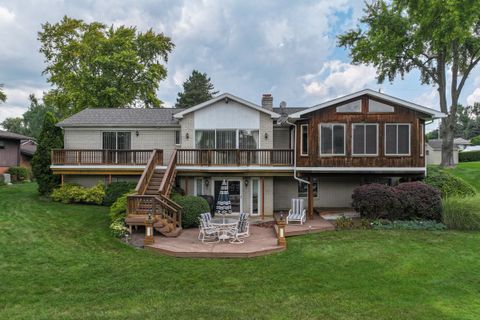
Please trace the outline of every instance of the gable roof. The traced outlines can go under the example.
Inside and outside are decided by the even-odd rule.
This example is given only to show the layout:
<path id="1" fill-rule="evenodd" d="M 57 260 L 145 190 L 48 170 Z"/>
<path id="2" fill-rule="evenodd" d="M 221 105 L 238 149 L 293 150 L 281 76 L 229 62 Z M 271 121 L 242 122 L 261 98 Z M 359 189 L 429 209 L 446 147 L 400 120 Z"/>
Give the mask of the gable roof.
<path id="1" fill-rule="evenodd" d="M 435 151 L 440 151 L 442 150 L 443 140 L 441 139 L 432 139 L 428 141 L 427 140 L 427 144 Z M 453 149 L 456 150 L 458 150 L 458 148 L 456 144 L 455 143 Z"/>
<path id="2" fill-rule="evenodd" d="M 253 103 L 233 95 L 229 93 L 224 93 L 220 95 L 207 101 L 177 113 L 173 116 L 177 119 L 181 119 L 185 115 L 189 113 L 193 112 L 211 105 L 215 103 L 224 99 L 229 99 L 256 110 L 270 115 L 272 119 L 278 119 L 281 115 L 275 112 L 271 111 Z"/>
<path id="3" fill-rule="evenodd" d="M 340 103 L 366 95 L 387 101 L 410 109 L 424 113 L 429 115 L 433 118 L 441 118 L 445 117 L 445 114 L 437 110 L 419 105 L 405 100 L 401 99 L 382 93 L 369 89 L 365 89 L 360 91 L 344 96 L 331 100 L 325 102 L 314 106 L 302 111 L 290 115 L 290 118 L 295 119 L 299 119 L 303 115 L 310 113 L 314 111 L 326 108 L 336 104 Z"/>
<path id="4" fill-rule="evenodd" d="M 19 134 L 7 131 L 1 130 L 0 131 L 0 138 L 6 139 L 17 140 L 29 140 L 33 139 L 33 138 Z"/>
<path id="5" fill-rule="evenodd" d="M 179 109 L 167 108 L 143 109 L 136 109 L 132 108 L 118 109 L 109 108 L 105 109 L 99 108 L 88 108 L 90 109 L 85 109 L 58 123 L 57 126 L 62 127 L 95 127 L 99 126 L 104 127 L 127 127 L 131 126 L 140 127 L 154 127 L 177 126 L 179 122 L 172 116 L 179 111 Z"/>

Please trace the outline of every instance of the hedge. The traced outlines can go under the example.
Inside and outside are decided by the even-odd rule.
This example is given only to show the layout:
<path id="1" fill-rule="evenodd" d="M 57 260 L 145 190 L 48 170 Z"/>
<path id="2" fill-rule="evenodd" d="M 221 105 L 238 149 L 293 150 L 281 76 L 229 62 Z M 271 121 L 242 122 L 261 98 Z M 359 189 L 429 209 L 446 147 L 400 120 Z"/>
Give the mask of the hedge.
<path id="1" fill-rule="evenodd" d="M 480 194 L 475 196 L 466 198 L 456 197 L 445 198 L 443 202 L 443 211 L 442 216 L 443 222 L 449 229 L 464 230 L 480 230 Z"/>
<path id="2" fill-rule="evenodd" d="M 102 205 L 105 194 L 104 187 L 102 183 L 100 183 L 95 186 L 91 188 L 86 188 L 79 185 L 71 184 L 67 184 L 61 187 L 54 189 L 51 195 L 52 200 L 55 201 L 65 203 L 78 203 L 91 204 Z"/>
<path id="3" fill-rule="evenodd" d="M 111 206 L 117 199 L 126 193 L 130 192 L 130 191 L 136 187 L 136 183 L 134 182 L 113 182 L 107 186 L 105 192 L 105 197 L 103 203 L 103 204 L 107 206 Z"/>
<path id="4" fill-rule="evenodd" d="M 7 172 L 11 175 L 11 181 L 15 183 L 16 182 L 22 182 L 28 180 L 30 175 L 30 172 L 28 168 L 22 167 L 12 166 L 14 167 L 10 167 Z"/>
<path id="5" fill-rule="evenodd" d="M 468 152 L 463 151 L 461 152 L 459 152 L 459 162 L 471 162 L 480 161 L 480 151 L 466 151 Z"/>
<path id="6" fill-rule="evenodd" d="M 441 192 L 442 198 L 453 196 L 463 197 L 472 196 L 476 194 L 475 188 L 464 180 L 448 172 L 437 167 L 429 167 L 427 172 L 427 176 L 424 180 L 425 183 L 432 186 Z"/>
<path id="7" fill-rule="evenodd" d="M 182 228 L 188 228 L 197 227 L 199 223 L 198 219 L 202 213 L 210 212 L 210 208 L 208 202 L 203 198 L 189 195 L 185 196 L 182 196 L 178 194 L 174 194 L 172 197 L 172 200 L 182 207 Z"/>
<path id="8" fill-rule="evenodd" d="M 431 220 L 439 221 L 441 218 L 441 199 L 440 192 L 434 188 L 421 182 L 410 182 L 408 183 L 403 183 L 395 187 L 392 187 L 380 184 L 368 184 L 355 188 L 352 197 L 353 201 L 352 204 L 355 210 L 360 213 L 361 217 L 372 220 L 380 219 L 397 220 L 410 220 L 414 219 Z"/>

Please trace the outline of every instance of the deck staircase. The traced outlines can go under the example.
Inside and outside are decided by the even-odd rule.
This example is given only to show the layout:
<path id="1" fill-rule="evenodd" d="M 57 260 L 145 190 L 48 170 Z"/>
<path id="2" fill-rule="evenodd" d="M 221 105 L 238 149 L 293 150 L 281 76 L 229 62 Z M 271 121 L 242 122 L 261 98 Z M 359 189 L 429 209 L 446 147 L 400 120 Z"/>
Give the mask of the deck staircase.
<path id="1" fill-rule="evenodd" d="M 181 207 L 176 203 L 170 199 L 171 192 L 176 175 L 176 150 L 172 155 L 166 170 L 159 170 L 155 168 L 162 163 L 163 153 L 159 150 L 154 150 L 151 155 L 144 171 L 137 185 L 134 195 L 128 196 L 127 203 L 127 217 L 125 221 L 127 225 L 132 226 L 145 225 L 145 220 L 150 213 L 154 219 L 154 229 L 166 237 L 175 237 L 181 234 L 182 230 L 181 223 Z"/>

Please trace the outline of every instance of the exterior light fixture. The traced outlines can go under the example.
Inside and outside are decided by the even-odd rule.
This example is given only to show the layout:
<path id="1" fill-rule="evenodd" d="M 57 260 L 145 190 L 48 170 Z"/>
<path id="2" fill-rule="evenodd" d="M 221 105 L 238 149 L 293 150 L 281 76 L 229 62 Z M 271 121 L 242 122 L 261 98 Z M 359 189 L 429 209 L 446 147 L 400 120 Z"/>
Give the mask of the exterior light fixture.
<path id="1" fill-rule="evenodd" d="M 207 177 L 205 178 L 204 179 L 204 183 L 207 188 L 209 185 L 209 178 Z"/>
<path id="2" fill-rule="evenodd" d="M 138 138 L 139 135 L 139 131 L 137 129 L 135 133 Z"/>
<path id="3" fill-rule="evenodd" d="M 190 137 L 188 132 L 187 131 L 185 138 L 186 136 L 187 141 L 189 138 Z"/>
<path id="4" fill-rule="evenodd" d="M 246 188 L 247 186 L 248 188 L 249 180 L 248 178 L 244 178 L 244 182 Z"/>
<path id="5" fill-rule="evenodd" d="M 268 139 L 268 134 L 266 131 L 264 135 L 265 139 Z"/>
<path id="6" fill-rule="evenodd" d="M 286 225 L 284 215 L 283 213 L 280 213 L 276 220 L 277 228 L 278 232 L 277 233 L 277 245 L 282 246 L 286 246 L 285 231 L 285 227 Z"/>
<path id="7" fill-rule="evenodd" d="M 154 220 L 151 213 L 149 213 L 145 221 L 145 234 L 144 245 L 149 245 L 154 243 L 154 233 L 153 226 Z"/>

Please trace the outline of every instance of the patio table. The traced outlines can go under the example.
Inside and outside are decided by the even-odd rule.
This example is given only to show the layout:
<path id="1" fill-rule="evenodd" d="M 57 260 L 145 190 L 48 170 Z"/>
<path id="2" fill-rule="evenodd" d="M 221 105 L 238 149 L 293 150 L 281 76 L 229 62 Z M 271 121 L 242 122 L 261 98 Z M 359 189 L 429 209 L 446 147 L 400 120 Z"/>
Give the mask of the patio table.
<path id="1" fill-rule="evenodd" d="M 229 235 L 229 231 L 236 227 L 238 223 L 238 219 L 228 218 L 212 218 L 211 223 L 214 227 L 218 229 L 219 233 L 219 240 L 225 241 L 233 237 Z"/>

